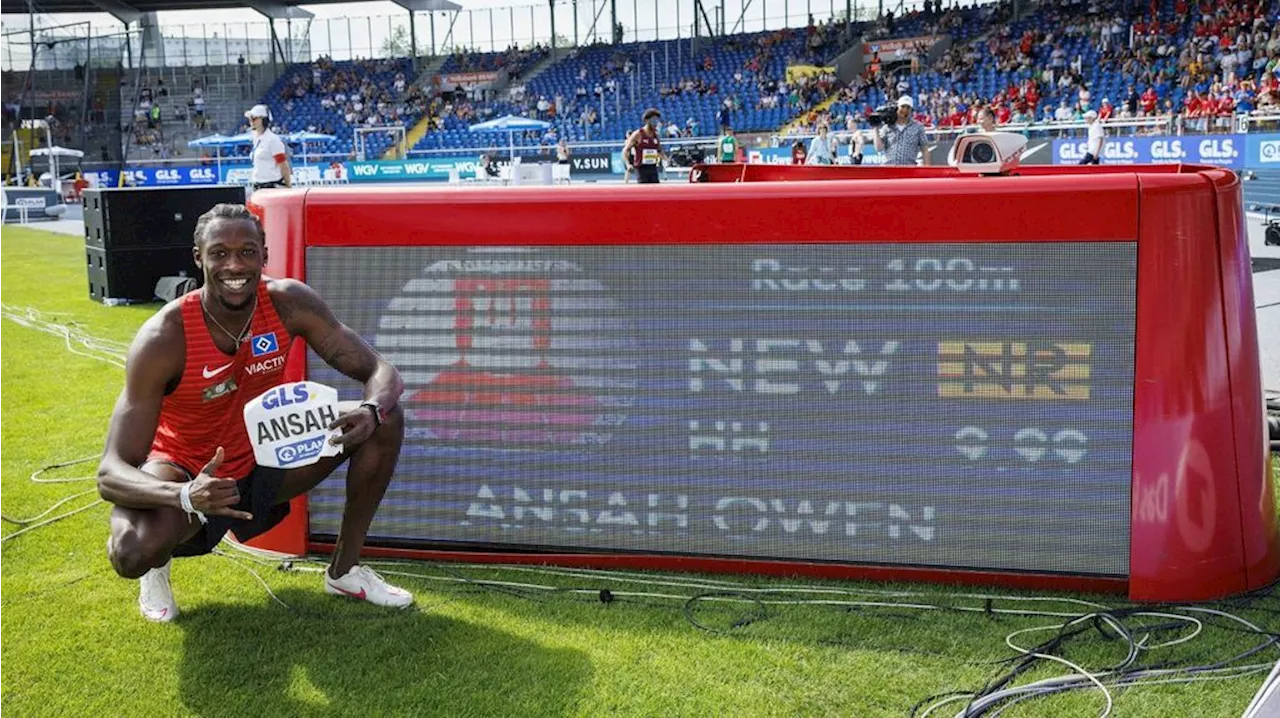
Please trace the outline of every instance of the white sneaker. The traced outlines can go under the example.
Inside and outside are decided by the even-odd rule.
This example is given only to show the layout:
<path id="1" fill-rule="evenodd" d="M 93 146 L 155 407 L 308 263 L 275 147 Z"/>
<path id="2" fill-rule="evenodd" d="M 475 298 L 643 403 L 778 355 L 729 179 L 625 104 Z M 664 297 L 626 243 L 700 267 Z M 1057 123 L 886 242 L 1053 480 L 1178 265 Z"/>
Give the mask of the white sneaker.
<path id="1" fill-rule="evenodd" d="M 150 570 L 139 579 L 140 588 L 139 605 L 143 617 L 154 622 L 171 622 L 180 614 L 173 596 L 170 584 L 171 559 L 161 567 Z"/>
<path id="2" fill-rule="evenodd" d="M 390 585 L 374 570 L 362 565 L 355 565 L 342 577 L 335 579 L 330 576 L 328 569 L 324 571 L 326 593 L 354 598 L 367 601 L 375 605 L 388 607 L 403 608 L 413 604 L 413 595 L 406 590 Z"/>

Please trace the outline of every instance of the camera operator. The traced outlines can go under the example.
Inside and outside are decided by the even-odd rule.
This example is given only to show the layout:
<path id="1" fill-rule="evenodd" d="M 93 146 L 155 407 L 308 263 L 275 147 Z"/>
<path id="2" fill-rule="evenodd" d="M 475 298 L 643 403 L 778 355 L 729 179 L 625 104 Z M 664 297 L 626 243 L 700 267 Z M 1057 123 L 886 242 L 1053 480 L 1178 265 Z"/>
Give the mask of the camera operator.
<path id="1" fill-rule="evenodd" d="M 912 118 L 914 104 L 910 95 L 904 95 L 898 99 L 896 121 L 893 125 L 886 124 L 873 130 L 873 141 L 877 152 L 886 155 L 886 165 L 903 166 L 915 166 L 917 154 L 921 154 L 925 165 L 930 164 L 924 126 Z"/>

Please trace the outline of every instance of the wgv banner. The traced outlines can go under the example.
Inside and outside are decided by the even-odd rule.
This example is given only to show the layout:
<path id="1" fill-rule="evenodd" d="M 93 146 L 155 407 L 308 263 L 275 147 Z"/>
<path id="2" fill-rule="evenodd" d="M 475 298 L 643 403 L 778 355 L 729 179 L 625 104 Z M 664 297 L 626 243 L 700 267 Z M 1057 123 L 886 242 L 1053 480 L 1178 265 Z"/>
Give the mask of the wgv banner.
<path id="1" fill-rule="evenodd" d="M 355 183 L 410 181 L 447 181 L 452 170 L 462 179 L 475 178 L 480 158 L 473 156 L 453 156 L 389 161 L 358 161 L 348 162 L 346 168 L 349 181 Z M 576 176 L 622 174 L 621 152 L 571 154 L 572 174 Z M 526 161 L 552 161 L 552 157 L 548 155 L 540 158 L 526 158 Z M 503 159 L 498 162 L 499 166 L 507 165 L 507 161 Z"/>
<path id="2" fill-rule="evenodd" d="M 425 181 L 448 180 L 451 170 L 456 170 L 460 177 L 474 177 L 479 157 L 442 157 L 438 158 L 386 161 L 355 161 L 347 163 L 347 176 L 351 183 L 405 181 Z"/>
<path id="3" fill-rule="evenodd" d="M 1214 165 L 1231 169 L 1280 167 L 1280 132 L 1248 135 L 1234 134 L 1138 137 L 1108 137 L 1103 149 L 1103 161 L 1118 164 L 1148 164 L 1181 163 Z M 1085 157 L 1087 140 L 1074 138 L 1054 141 L 1054 164 L 1076 164 Z"/>

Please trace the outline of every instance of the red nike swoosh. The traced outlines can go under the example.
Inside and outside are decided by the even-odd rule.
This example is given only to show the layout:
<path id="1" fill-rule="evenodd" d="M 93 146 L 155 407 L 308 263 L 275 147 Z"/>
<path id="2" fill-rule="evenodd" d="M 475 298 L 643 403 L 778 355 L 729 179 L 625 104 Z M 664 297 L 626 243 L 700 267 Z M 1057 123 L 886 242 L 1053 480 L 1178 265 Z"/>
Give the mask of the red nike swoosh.
<path id="1" fill-rule="evenodd" d="M 333 585 L 336 590 L 345 595 L 362 600 L 366 600 L 366 591 L 362 588 L 358 593 L 345 590 Z"/>

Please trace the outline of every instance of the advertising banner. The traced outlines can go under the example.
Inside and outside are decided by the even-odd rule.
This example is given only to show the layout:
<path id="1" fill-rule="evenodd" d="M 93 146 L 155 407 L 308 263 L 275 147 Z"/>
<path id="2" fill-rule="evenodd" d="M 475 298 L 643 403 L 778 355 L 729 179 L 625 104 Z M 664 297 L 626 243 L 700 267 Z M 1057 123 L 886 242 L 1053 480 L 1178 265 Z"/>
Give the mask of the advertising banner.
<path id="1" fill-rule="evenodd" d="M 218 171 L 214 166 L 158 167 L 139 167 L 135 166 L 124 169 L 125 186 L 143 187 L 199 185 L 211 185 L 218 184 Z"/>
<path id="2" fill-rule="evenodd" d="M 931 35 L 889 40 L 883 40 L 864 44 L 864 58 L 865 62 L 871 62 L 877 52 L 882 62 L 905 61 L 909 59 L 916 45 L 922 43 L 930 49 L 938 40 L 938 36 Z"/>
<path id="3" fill-rule="evenodd" d="M 819 76 L 823 74 L 833 74 L 837 71 L 835 67 L 820 67 L 812 65 L 793 65 L 786 68 L 786 78 L 788 83 L 795 83 L 801 81 L 806 78 Z"/>
<path id="4" fill-rule="evenodd" d="M 1261 133 L 1246 136 L 1246 152 L 1245 165 L 1251 168 L 1262 169 L 1275 169 L 1280 170 L 1280 133 Z"/>
<path id="5" fill-rule="evenodd" d="M 494 71 L 485 71 L 483 72 L 468 72 L 452 73 L 439 76 L 441 83 L 446 87 L 450 87 L 458 85 L 468 86 L 494 82 L 497 77 L 498 73 Z"/>
<path id="6" fill-rule="evenodd" d="M 747 162 L 752 163 L 775 164 L 791 164 L 791 147 L 789 141 L 785 147 L 753 149 L 747 151 Z M 863 149 L 863 164 L 870 165 L 882 165 L 886 159 L 881 155 L 877 154 L 873 145 L 869 141 Z M 837 164 L 851 164 L 850 156 L 851 148 L 847 145 L 839 145 L 836 151 Z M 809 145 L 809 140 L 805 138 L 804 142 L 806 149 Z"/>
<path id="7" fill-rule="evenodd" d="M 82 171 L 82 175 L 91 188 L 110 188 L 119 186 L 120 171 L 115 169 L 105 169 L 101 170 Z"/>
<path id="8" fill-rule="evenodd" d="M 1214 165 L 1232 169 L 1240 169 L 1246 166 L 1246 135 L 1217 135 L 1152 136 L 1148 137 L 1108 137 L 1103 148 L 1103 161 L 1116 164 L 1146 164 L 1181 163 Z M 1087 139 L 1082 138 L 1054 140 L 1054 164 L 1076 164 L 1086 156 Z"/>
<path id="9" fill-rule="evenodd" d="M 613 155 L 619 155 L 620 160 L 620 153 L 600 152 L 582 152 L 578 153 L 571 153 L 570 158 L 571 172 L 573 176 L 606 176 L 615 174 Z M 556 162 L 554 152 L 536 157 L 537 162 Z"/>
<path id="10" fill-rule="evenodd" d="M 357 161 L 347 163 L 347 175 L 350 182 L 355 183 L 406 181 L 429 181 L 448 180 L 451 170 L 456 170 L 460 176 L 474 176 L 479 157 L 439 157 L 431 158 L 385 161 Z"/>

